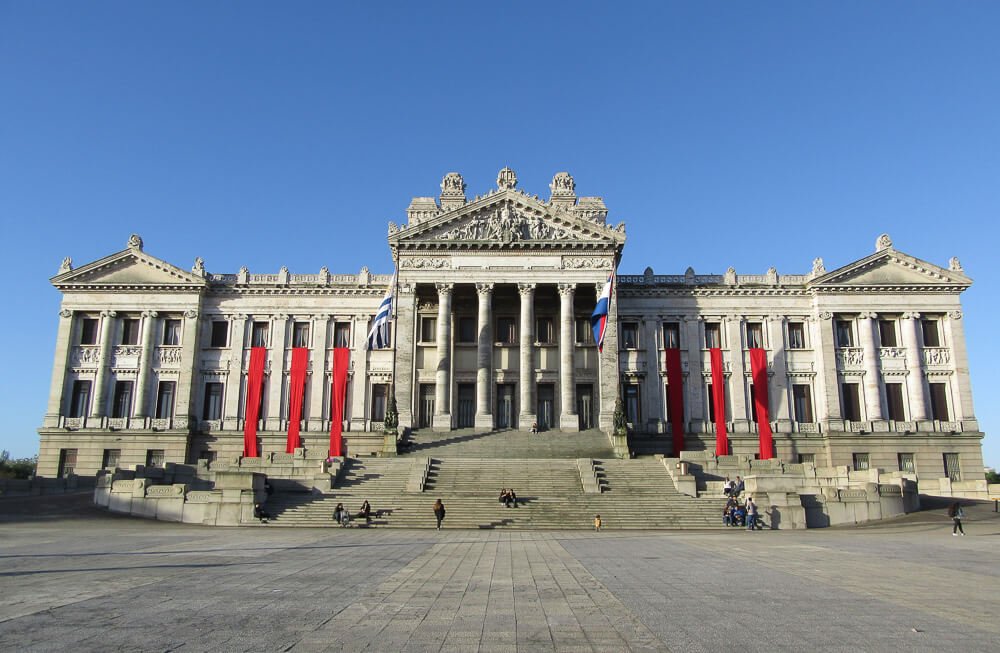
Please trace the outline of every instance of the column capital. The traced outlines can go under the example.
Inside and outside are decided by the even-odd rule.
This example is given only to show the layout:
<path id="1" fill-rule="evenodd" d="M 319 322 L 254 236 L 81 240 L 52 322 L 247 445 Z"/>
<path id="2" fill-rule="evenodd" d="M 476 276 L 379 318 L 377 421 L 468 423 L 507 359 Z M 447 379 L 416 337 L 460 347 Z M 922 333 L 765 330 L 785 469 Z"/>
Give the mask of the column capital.
<path id="1" fill-rule="evenodd" d="M 519 283 L 518 286 L 519 293 L 523 296 L 532 295 L 536 288 L 536 284 L 532 283 Z"/>
<path id="2" fill-rule="evenodd" d="M 568 296 L 572 297 L 575 293 L 576 287 L 576 283 L 559 283 L 558 286 L 558 291 L 561 296 Z"/>
<path id="3" fill-rule="evenodd" d="M 451 295 L 454 289 L 454 283 L 436 283 L 435 285 L 438 292 L 439 296 L 446 296 Z"/>
<path id="4" fill-rule="evenodd" d="M 150 310 L 146 310 L 141 313 L 142 318 L 154 318 L 158 317 L 158 313 L 156 311 Z"/>
<path id="5" fill-rule="evenodd" d="M 101 317 L 108 318 L 113 318 L 117 316 L 117 315 L 116 311 L 110 310 L 105 310 L 100 313 Z"/>
<path id="6" fill-rule="evenodd" d="M 60 317 L 65 318 L 71 318 L 73 315 L 73 311 L 72 311 L 68 309 L 63 309 L 59 311 L 59 313 Z"/>
<path id="7" fill-rule="evenodd" d="M 822 321 L 824 321 L 832 319 L 833 315 L 832 313 L 827 311 L 822 312 L 818 313 L 817 318 Z"/>
<path id="8" fill-rule="evenodd" d="M 869 311 L 870 312 L 863 312 L 859 313 L 859 318 L 864 319 L 869 319 L 874 320 L 878 318 L 878 313 Z"/>
<path id="9" fill-rule="evenodd" d="M 199 311 L 192 309 L 190 309 L 184 312 L 184 317 L 190 319 L 197 319 L 199 316 Z"/>
<path id="10" fill-rule="evenodd" d="M 958 310 L 955 310 L 947 313 L 948 317 L 953 320 L 960 320 L 964 317 L 962 311 Z"/>
<path id="11" fill-rule="evenodd" d="M 487 296 L 492 294 L 495 284 L 491 282 L 486 282 L 482 283 L 476 283 L 476 289 L 478 294 Z"/>
<path id="12" fill-rule="evenodd" d="M 902 319 L 910 319 L 915 320 L 920 319 L 921 315 L 919 312 L 907 312 L 902 314 Z"/>

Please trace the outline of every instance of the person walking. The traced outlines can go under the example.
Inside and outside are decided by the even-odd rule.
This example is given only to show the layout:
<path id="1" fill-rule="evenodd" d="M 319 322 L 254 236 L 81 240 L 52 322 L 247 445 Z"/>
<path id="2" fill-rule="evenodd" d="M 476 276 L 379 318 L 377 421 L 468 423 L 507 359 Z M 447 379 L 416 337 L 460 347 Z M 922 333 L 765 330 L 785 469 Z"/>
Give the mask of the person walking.
<path id="1" fill-rule="evenodd" d="M 438 498 L 435 503 L 433 509 L 436 520 L 437 526 L 436 525 L 437 530 L 441 530 L 443 520 L 444 520 L 446 512 L 445 508 L 440 498 Z"/>
<path id="2" fill-rule="evenodd" d="M 953 536 L 965 535 L 962 523 L 962 519 L 964 516 L 963 508 L 959 502 L 954 502 L 949 507 L 948 514 L 953 520 Z"/>
<path id="3" fill-rule="evenodd" d="M 746 514 L 747 530 L 757 530 L 757 507 L 751 496 L 749 497 L 746 504 Z"/>

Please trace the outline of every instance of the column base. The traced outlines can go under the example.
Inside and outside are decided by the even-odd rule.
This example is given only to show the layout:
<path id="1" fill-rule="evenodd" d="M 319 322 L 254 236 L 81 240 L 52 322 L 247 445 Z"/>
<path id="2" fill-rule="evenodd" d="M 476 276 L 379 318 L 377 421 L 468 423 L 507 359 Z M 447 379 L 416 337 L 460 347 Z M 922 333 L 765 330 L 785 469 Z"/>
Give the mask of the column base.
<path id="1" fill-rule="evenodd" d="M 579 432 L 579 416 L 576 414 L 561 414 L 559 421 L 559 427 L 562 432 Z"/>
<path id="2" fill-rule="evenodd" d="M 479 433 L 484 433 L 494 430 L 494 417 L 490 412 L 485 414 L 476 414 L 475 418 L 474 427 L 475 431 Z"/>
<path id="3" fill-rule="evenodd" d="M 520 413 L 518 417 L 518 430 L 523 431 L 529 431 L 533 423 L 537 423 L 537 418 L 536 414 L 530 413 Z"/>
<path id="4" fill-rule="evenodd" d="M 448 431 L 452 430 L 452 422 L 450 413 L 444 414 L 437 414 L 433 416 L 432 423 L 432 429 L 435 431 Z"/>

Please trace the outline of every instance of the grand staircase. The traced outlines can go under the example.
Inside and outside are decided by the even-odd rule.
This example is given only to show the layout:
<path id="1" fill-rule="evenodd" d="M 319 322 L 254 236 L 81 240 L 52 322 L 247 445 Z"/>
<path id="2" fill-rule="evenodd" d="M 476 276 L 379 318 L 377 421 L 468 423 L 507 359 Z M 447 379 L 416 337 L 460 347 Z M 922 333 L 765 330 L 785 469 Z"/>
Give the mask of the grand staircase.
<path id="1" fill-rule="evenodd" d="M 447 508 L 444 528 L 481 529 L 591 529 L 595 514 L 601 514 L 604 529 L 658 529 L 721 528 L 722 500 L 691 497 L 679 494 L 661 460 L 650 458 L 620 460 L 612 458 L 607 438 L 601 433 L 566 434 L 532 434 L 510 431 L 490 434 L 417 432 L 403 455 L 395 458 L 349 458 L 331 491 L 322 495 L 278 491 L 266 504 L 275 524 L 286 526 L 336 526 L 331 517 L 338 502 L 356 515 L 363 501 L 368 500 L 373 510 L 371 521 L 352 520 L 353 527 L 434 528 L 433 503 L 439 497 Z M 498 502 L 499 490 L 511 486 L 518 495 L 518 507 L 508 509 Z M 601 492 L 586 492 L 586 475 L 595 476 Z M 580 458 L 587 461 L 581 473 Z M 422 488 L 414 479 L 424 480 Z"/>

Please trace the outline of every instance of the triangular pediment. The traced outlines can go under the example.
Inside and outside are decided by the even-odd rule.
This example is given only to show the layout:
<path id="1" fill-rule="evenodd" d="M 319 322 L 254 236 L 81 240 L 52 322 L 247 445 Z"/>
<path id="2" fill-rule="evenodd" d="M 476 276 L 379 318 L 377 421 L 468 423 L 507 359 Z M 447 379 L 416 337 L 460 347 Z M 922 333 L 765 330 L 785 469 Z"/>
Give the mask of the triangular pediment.
<path id="1" fill-rule="evenodd" d="M 122 288 L 132 287 L 143 288 L 171 286 L 181 288 L 198 288 L 207 285 L 205 278 L 179 268 L 135 248 L 129 248 L 78 268 L 64 271 L 51 279 L 52 284 L 61 289 L 74 289 L 107 287 Z"/>
<path id="2" fill-rule="evenodd" d="M 972 280 L 959 270 L 947 269 L 919 259 L 893 249 L 887 248 L 870 256 L 813 279 L 810 285 L 817 288 L 830 287 L 865 287 L 930 287 L 963 289 L 971 285 Z"/>
<path id="3" fill-rule="evenodd" d="M 498 245 L 521 246 L 557 246 L 561 244 L 590 244 L 617 245 L 625 242 L 624 226 L 610 227 L 603 222 L 603 214 L 598 218 L 590 218 L 579 206 L 569 205 L 554 206 L 514 189 L 505 189 L 450 210 L 439 209 L 419 222 L 400 228 L 390 225 L 389 245 L 438 247 L 453 243 L 460 243 L 467 247 L 478 243 L 485 247 L 494 247 Z"/>

